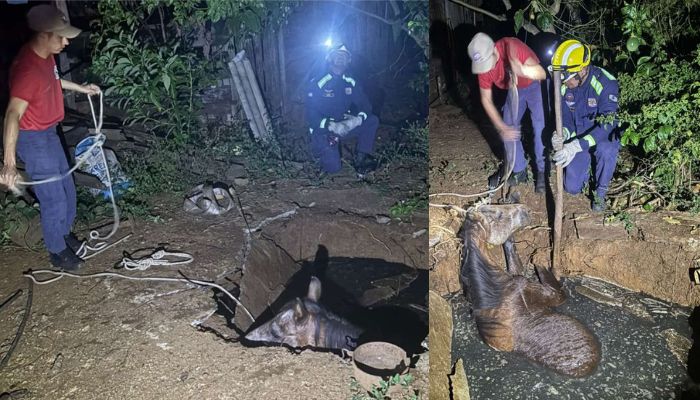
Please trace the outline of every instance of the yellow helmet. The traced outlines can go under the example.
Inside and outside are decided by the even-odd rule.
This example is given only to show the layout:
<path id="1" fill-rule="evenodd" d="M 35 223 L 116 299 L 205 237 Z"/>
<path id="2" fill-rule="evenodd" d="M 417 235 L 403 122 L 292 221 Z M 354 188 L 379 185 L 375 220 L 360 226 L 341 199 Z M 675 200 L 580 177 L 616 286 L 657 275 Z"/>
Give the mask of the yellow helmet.
<path id="1" fill-rule="evenodd" d="M 555 51 L 551 61 L 552 69 L 556 71 L 564 71 L 573 74 L 578 72 L 590 64 L 591 54 L 589 46 L 584 44 L 577 40 L 567 40 L 560 44 Z"/>

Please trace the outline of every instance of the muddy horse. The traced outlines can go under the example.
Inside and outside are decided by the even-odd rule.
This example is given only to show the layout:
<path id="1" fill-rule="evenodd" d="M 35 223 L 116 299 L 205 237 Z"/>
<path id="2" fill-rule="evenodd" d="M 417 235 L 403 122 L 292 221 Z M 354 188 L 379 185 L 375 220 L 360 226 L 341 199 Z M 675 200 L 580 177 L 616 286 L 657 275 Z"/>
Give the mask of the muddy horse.
<path id="1" fill-rule="evenodd" d="M 362 330 L 353 324 L 331 312 L 318 303 L 321 296 L 321 283 L 319 279 L 312 276 L 310 282 L 306 298 L 298 298 L 289 302 L 269 321 L 254 329 L 246 335 L 245 339 L 251 342 L 257 342 L 279 344 L 298 349 L 310 348 L 315 349 L 338 350 L 354 350 Z"/>
<path id="2" fill-rule="evenodd" d="M 463 229 L 464 239 L 464 254 L 460 275 L 465 293 L 472 302 L 473 312 L 479 333 L 486 344 L 499 351 L 516 352 L 559 373 L 574 377 L 582 377 L 590 374 L 596 369 L 601 357 L 600 345 L 592 332 L 576 319 L 558 312 L 552 308 L 564 303 L 566 296 L 560 284 L 547 268 L 536 268 L 538 282 L 529 281 L 523 274 L 523 266 L 516 252 L 513 235 L 518 229 L 530 224 L 528 213 L 524 205 L 512 204 L 508 205 L 485 205 L 469 210 Z M 506 268 L 499 267 L 489 256 L 488 246 L 502 245 L 505 254 Z"/>

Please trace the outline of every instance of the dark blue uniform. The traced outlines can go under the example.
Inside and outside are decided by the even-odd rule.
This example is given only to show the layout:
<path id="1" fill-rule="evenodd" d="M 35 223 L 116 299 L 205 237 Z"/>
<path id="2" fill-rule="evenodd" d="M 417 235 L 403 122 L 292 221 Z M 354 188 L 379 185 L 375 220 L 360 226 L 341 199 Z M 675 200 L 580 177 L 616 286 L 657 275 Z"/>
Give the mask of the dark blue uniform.
<path id="1" fill-rule="evenodd" d="M 574 194 L 580 193 L 589 178 L 589 170 L 591 163 L 591 154 L 595 159 L 595 171 L 596 193 L 600 198 L 604 198 L 606 194 L 615 169 L 617 157 L 620 147 L 620 135 L 618 122 L 604 123 L 597 120 L 599 117 L 616 114 L 618 107 L 619 86 L 617 80 L 609 73 L 602 68 L 591 66 L 586 80 L 577 88 L 569 89 L 563 84 L 561 88 L 562 98 L 562 122 L 565 142 L 578 140 L 582 151 L 576 154 L 573 160 L 565 169 L 564 187 L 567 192 Z"/>
<path id="2" fill-rule="evenodd" d="M 314 79 L 310 83 L 307 91 L 306 116 L 311 136 L 312 150 L 314 156 L 320 159 L 321 168 L 326 172 L 333 173 L 341 170 L 341 164 L 338 141 L 333 139 L 333 133 L 328 131 L 328 123 L 332 121 L 342 121 L 345 114 L 349 114 L 352 109 L 354 115 L 358 115 L 363 119 L 363 123 L 348 133 L 344 138 L 358 137 L 357 151 L 368 154 L 372 152 L 377 129 L 379 124 L 378 118 L 371 113 L 371 105 L 361 88 L 354 79 L 346 74 L 338 75 L 329 72 L 318 79 Z"/>

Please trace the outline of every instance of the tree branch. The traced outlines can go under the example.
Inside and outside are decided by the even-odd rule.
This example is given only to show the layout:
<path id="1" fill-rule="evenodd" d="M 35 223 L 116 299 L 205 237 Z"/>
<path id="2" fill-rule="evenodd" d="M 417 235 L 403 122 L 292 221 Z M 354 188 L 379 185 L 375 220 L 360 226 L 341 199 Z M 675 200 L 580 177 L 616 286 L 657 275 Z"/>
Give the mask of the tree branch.
<path id="1" fill-rule="evenodd" d="M 488 16 L 496 20 L 501 21 L 505 21 L 508 19 L 503 15 L 496 15 L 490 12 L 478 7 L 463 2 L 459 0 L 449 0 L 454 3 L 462 6 L 471 10 Z"/>
<path id="2" fill-rule="evenodd" d="M 397 19 L 393 21 L 388 20 L 373 13 L 366 11 L 351 4 L 338 0 L 332 0 L 336 3 L 340 4 L 353 10 L 360 13 L 376 19 L 386 24 L 390 25 L 401 24 L 401 19 Z M 408 33 L 408 29 L 401 25 L 399 26 Z"/>
<path id="3" fill-rule="evenodd" d="M 503 3 L 505 7 L 506 11 L 508 11 L 512 8 L 512 4 L 511 4 L 510 0 L 502 0 Z"/>

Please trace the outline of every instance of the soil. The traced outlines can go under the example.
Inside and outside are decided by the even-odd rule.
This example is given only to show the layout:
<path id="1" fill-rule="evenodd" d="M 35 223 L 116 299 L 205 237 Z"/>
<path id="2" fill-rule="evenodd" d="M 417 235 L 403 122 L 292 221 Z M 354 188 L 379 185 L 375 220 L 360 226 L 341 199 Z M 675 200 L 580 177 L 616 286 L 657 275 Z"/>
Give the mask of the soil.
<path id="1" fill-rule="evenodd" d="M 52 284 L 34 285 L 31 312 L 18 346 L 0 375 L 0 393 L 26 389 L 25 399 L 341 399 L 353 396 L 352 363 L 333 353 L 306 351 L 294 352 L 282 347 L 247 347 L 236 341 L 236 332 L 201 331 L 197 326 L 223 317 L 213 314 L 217 307 L 213 290 L 189 284 L 133 281 L 115 278 L 77 279 L 66 277 Z M 244 269 L 245 228 L 257 226 L 263 220 L 294 209 L 298 214 L 271 223 L 252 235 L 252 239 L 274 238 L 285 246 L 295 262 L 312 260 L 316 246 L 324 244 L 331 256 L 378 257 L 386 247 L 396 260 L 412 269 L 427 265 L 426 235 L 413 234 L 427 228 L 427 212 L 419 210 L 404 220 L 380 218 L 388 214 L 390 206 L 424 184 L 424 175 L 405 167 L 402 171 L 380 172 L 381 183 L 370 184 L 356 181 L 348 170 L 319 182 L 300 180 L 255 182 L 237 189 L 246 219 L 236 209 L 220 217 L 194 217 L 183 212 L 180 196 L 159 198 L 154 211 L 163 222 L 133 221 L 118 232 L 117 237 L 132 231 L 132 237 L 87 262 L 79 273 L 120 272 L 133 276 L 189 277 L 235 287 Z M 28 283 L 22 272 L 49 267 L 47 255 L 18 248 L 0 249 L 3 272 L 0 278 L 0 296 L 3 300 L 20 288 L 25 292 L 0 310 L 0 354 L 6 353 L 24 314 Z M 194 263 L 170 267 L 152 267 L 145 271 L 113 271 L 123 252 L 160 247 L 193 254 Z M 422 355 L 411 373 L 417 380 L 410 387 L 421 394 L 427 393 L 427 353 Z M 349 213 L 363 221 L 364 226 L 344 225 L 347 235 L 324 235 L 330 224 L 341 222 Z M 305 230 L 280 231 L 285 224 L 306 226 Z M 373 238 L 374 248 L 363 248 L 361 237 Z"/>
<path id="2" fill-rule="evenodd" d="M 700 294 L 688 279 L 689 269 L 695 266 L 700 255 L 697 238 L 700 220 L 691 214 L 664 212 L 652 213 L 630 210 L 626 214 L 592 213 L 589 200 L 583 194 L 575 196 L 565 193 L 562 241 L 562 260 L 556 271 L 563 278 L 570 297 L 564 311 L 581 319 L 596 332 L 603 346 L 603 363 L 593 377 L 572 384 L 517 355 L 500 353 L 487 347 L 478 336 L 458 279 L 461 251 L 459 233 L 464 217 L 463 211 L 486 196 L 466 198 L 448 195 L 431 196 L 431 204 L 450 204 L 447 208 L 430 207 L 430 287 L 449 300 L 452 306 L 455 323 L 452 359 L 463 358 L 474 398 L 595 398 L 608 399 L 624 397 L 639 398 L 672 398 L 680 393 L 686 381 L 685 371 L 691 334 L 688 318 L 691 306 L 700 305 Z M 438 105 L 430 109 L 430 157 L 429 178 L 431 194 L 444 193 L 474 194 L 485 191 L 488 176 L 496 170 L 498 159 L 494 154 L 493 132 L 469 119 L 465 110 L 449 105 Z M 551 266 L 550 219 L 554 209 L 551 188 L 556 182 L 552 173 L 547 196 L 534 193 L 533 173 L 529 171 L 530 183 L 511 188 L 511 193 L 531 210 L 532 225 L 516 234 L 517 251 L 531 275 L 534 265 Z M 630 314 L 620 301 L 609 302 L 614 305 L 603 309 L 576 290 L 584 276 L 600 286 L 623 287 L 628 297 L 634 295 L 652 302 L 661 299 L 664 305 L 674 310 L 675 319 L 671 322 L 678 337 L 687 343 L 675 359 L 671 353 L 671 346 L 666 346 L 662 332 L 668 328 L 657 318 L 648 319 L 645 313 Z M 644 369 L 623 377 L 615 369 L 634 370 L 638 365 Z M 635 384 L 633 380 L 655 382 L 652 386 Z M 497 203 L 503 196 L 500 190 L 490 200 Z"/>

